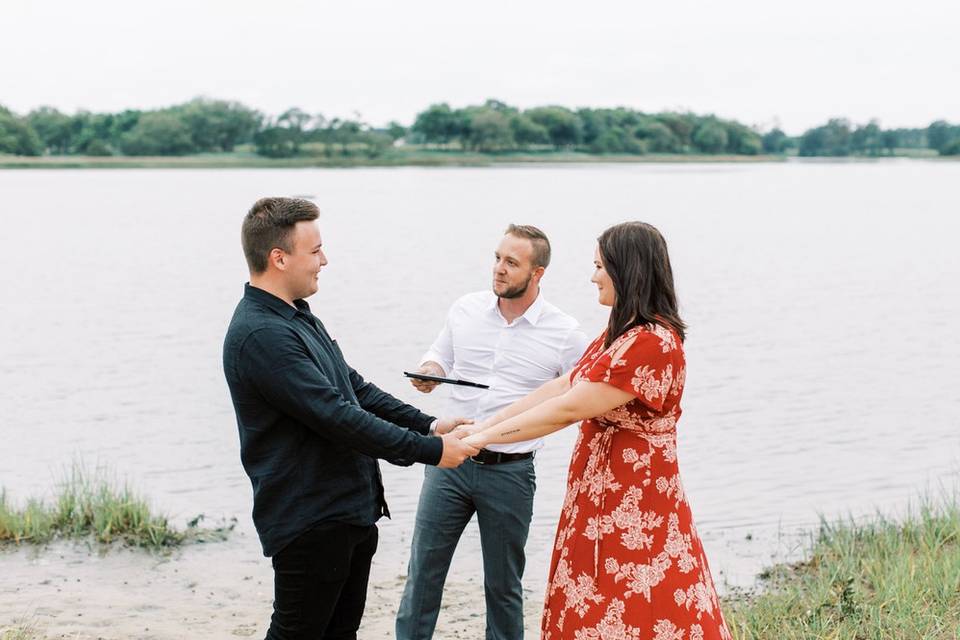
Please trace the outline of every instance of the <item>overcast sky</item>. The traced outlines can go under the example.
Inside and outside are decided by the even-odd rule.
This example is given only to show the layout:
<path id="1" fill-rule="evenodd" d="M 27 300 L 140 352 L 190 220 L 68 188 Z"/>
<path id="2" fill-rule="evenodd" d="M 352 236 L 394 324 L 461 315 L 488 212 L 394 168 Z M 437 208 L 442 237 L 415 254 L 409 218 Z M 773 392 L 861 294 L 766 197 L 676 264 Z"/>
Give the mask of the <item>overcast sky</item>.
<path id="1" fill-rule="evenodd" d="M 200 95 L 237 100 L 274 115 L 291 106 L 328 116 L 356 116 L 378 126 L 394 118 L 408 125 L 416 113 L 435 101 L 463 107 L 493 97 L 513 105 L 626 106 L 645 111 L 679 109 L 716 114 L 763 127 L 778 123 L 792 134 L 840 115 L 861 123 L 877 117 L 885 127 L 924 126 L 939 118 L 960 122 L 960 2 L 954 0 L 871 1 L 825 0 L 632 1 L 582 0 L 457 2 L 453 0 L 338 1 L 272 0 L 268 2 L 181 0 L 142 2 L 135 0 L 0 0 L 0 104 L 21 113 L 45 104 L 70 112 L 80 109 L 101 111 L 168 106 Z"/>

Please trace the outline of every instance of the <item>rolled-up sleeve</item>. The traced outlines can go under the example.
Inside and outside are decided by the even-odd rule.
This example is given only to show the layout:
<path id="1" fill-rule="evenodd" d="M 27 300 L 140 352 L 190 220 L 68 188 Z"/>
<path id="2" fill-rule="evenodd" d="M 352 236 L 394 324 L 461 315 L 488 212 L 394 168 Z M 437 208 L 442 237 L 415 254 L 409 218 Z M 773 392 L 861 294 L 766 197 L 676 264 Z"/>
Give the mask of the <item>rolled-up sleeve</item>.
<path id="1" fill-rule="evenodd" d="M 278 328 L 266 327 L 251 333 L 241 347 L 240 376 L 245 379 L 271 404 L 326 439 L 345 444 L 369 456 L 390 460 L 401 459 L 436 465 L 441 460 L 443 444 L 440 438 L 423 436 L 386 421 L 347 400 L 313 360 L 295 334 Z"/>

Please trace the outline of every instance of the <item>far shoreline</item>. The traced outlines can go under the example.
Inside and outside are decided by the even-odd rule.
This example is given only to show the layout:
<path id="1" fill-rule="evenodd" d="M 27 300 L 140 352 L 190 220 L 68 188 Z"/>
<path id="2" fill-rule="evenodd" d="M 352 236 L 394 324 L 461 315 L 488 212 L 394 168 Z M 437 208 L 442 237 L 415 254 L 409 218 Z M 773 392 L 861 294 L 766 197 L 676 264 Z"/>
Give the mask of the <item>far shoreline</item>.
<path id="1" fill-rule="evenodd" d="M 359 156 L 331 157 L 313 155 L 278 159 L 268 158 L 247 153 L 176 156 L 37 156 L 0 156 L 0 169 L 178 169 L 299 168 L 482 167 L 505 165 L 552 164 L 566 164 L 733 163 L 737 164 L 776 163 L 787 161 L 787 155 L 724 155 L 692 154 L 602 155 L 573 152 L 488 154 L 456 152 L 426 152 L 404 153 L 400 152 L 372 158 Z"/>

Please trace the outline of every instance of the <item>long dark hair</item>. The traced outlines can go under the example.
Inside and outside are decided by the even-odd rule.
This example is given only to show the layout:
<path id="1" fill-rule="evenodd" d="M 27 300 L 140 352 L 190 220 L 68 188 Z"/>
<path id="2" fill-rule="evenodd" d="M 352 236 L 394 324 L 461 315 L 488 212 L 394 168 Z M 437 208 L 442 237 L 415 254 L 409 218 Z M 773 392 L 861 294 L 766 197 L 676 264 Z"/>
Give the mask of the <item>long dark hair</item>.
<path id="1" fill-rule="evenodd" d="M 606 347 L 628 330 L 639 325 L 657 323 L 671 327 L 684 340 L 687 326 L 679 316 L 672 271 L 666 243 L 660 232 L 650 224 L 635 221 L 622 223 L 606 229 L 598 238 L 599 248 L 605 270 L 612 280 L 616 296 L 610 315 L 605 343 Z"/>

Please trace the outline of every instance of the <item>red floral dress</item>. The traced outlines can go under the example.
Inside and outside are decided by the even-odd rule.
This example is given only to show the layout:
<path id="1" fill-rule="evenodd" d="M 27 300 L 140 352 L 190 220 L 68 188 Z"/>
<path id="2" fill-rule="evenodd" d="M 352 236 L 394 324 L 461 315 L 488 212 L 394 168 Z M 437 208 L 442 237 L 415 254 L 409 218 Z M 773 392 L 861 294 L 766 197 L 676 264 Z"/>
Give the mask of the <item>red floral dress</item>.
<path id="1" fill-rule="evenodd" d="M 685 360 L 678 334 L 658 324 L 633 328 L 604 349 L 605 333 L 591 344 L 570 375 L 572 384 L 584 381 L 605 382 L 636 396 L 630 402 L 596 418 L 583 421 L 571 460 L 566 494 L 557 531 L 541 625 L 543 640 L 728 640 L 732 637 L 726 627 L 706 560 L 678 474 L 675 427 L 681 412 L 680 404 L 685 378 Z"/>

